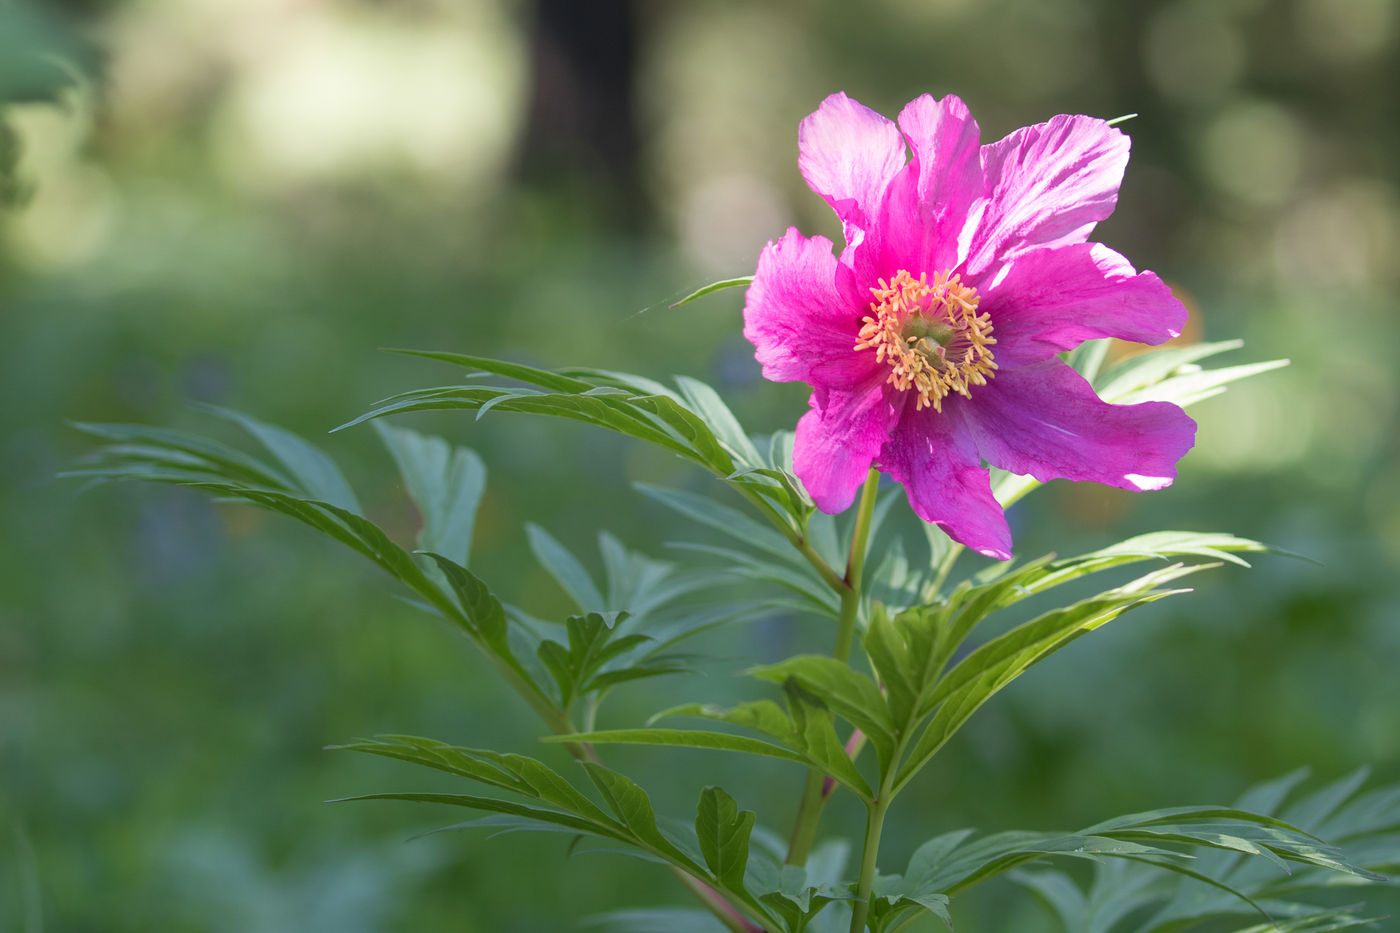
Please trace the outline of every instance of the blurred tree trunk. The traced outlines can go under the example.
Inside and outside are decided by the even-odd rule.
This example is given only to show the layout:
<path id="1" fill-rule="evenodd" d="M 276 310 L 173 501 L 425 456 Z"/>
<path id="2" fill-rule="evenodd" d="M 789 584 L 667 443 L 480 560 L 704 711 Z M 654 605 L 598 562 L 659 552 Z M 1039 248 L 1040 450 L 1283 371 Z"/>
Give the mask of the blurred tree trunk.
<path id="1" fill-rule="evenodd" d="M 645 226 L 649 213 L 639 175 L 639 139 L 635 116 L 635 99 L 638 20 L 631 0 L 536 0 L 531 41 L 531 91 L 526 127 L 517 162 L 520 180 L 560 198 L 561 211 L 586 211 L 590 227 L 608 226 L 623 232 L 637 232 Z"/>

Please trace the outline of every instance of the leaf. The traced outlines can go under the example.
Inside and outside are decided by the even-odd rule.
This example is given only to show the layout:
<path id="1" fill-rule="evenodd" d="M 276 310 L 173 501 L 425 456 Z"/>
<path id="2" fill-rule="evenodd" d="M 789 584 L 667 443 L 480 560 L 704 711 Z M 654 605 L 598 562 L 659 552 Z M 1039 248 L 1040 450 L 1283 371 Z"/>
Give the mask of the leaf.
<path id="1" fill-rule="evenodd" d="M 600 824 L 608 824 L 610 820 L 605 813 L 561 776 L 537 760 L 523 756 L 455 746 L 435 740 L 412 736 L 379 736 L 373 740 L 359 740 L 332 748 L 361 752 L 405 761 L 469 778 L 488 785 L 538 799 Z"/>
<path id="2" fill-rule="evenodd" d="M 1111 341 L 1107 339 L 1087 340 L 1078 347 L 1067 354 L 1067 362 L 1092 384 L 1100 371 Z"/>
<path id="3" fill-rule="evenodd" d="M 1354 837 L 1320 830 L 1361 800 L 1391 799 L 1390 807 L 1369 809 L 1354 827 L 1364 839 L 1384 838 L 1385 829 L 1400 827 L 1400 786 L 1359 794 L 1358 775 L 1351 775 L 1285 806 L 1303 774 L 1298 771 L 1249 790 L 1235 807 L 1173 808 L 1116 818 L 1089 828 L 1117 836 L 1147 838 L 1141 829 L 1165 840 L 1176 834 L 1193 846 L 1224 844 L 1228 848 L 1202 851 L 1189 869 L 1151 861 L 1096 865 L 1086 896 L 1068 878 L 1018 872 L 1014 878 L 1043 892 L 1056 891 L 1046 898 L 1068 929 L 1099 933 L 1168 933 L 1214 919 L 1244 916 L 1235 926 L 1220 926 L 1237 932 L 1346 930 L 1369 921 L 1354 908 L 1318 907 L 1297 899 L 1306 893 L 1346 881 L 1363 881 L 1372 875 L 1357 873 L 1400 862 L 1400 835 L 1391 835 L 1378 851 L 1357 846 L 1346 857 L 1289 824 L 1298 813 L 1318 822 L 1299 824 L 1338 843 Z M 1277 866 L 1280 857 L 1295 866 L 1291 875 L 1281 875 Z M 1266 852 L 1275 862 L 1241 853 L 1250 847 Z M 1129 928 L 1119 928 L 1118 922 L 1131 914 L 1140 918 Z M 1270 923 L 1256 923 L 1259 910 L 1275 919 Z M 1270 812 L 1283 811 L 1284 820 L 1272 819 Z M 1173 868 L 1174 874 L 1162 873 L 1161 867 Z M 1263 812 L 1243 812 L 1246 807 Z"/>
<path id="4" fill-rule="evenodd" d="M 605 826 L 559 810 L 531 806 L 498 799 L 462 794 L 428 793 L 380 793 L 338 798 L 329 803 L 375 800 L 396 800 L 440 804 L 465 807 L 471 809 L 507 814 L 539 822 L 561 826 L 579 833 L 627 841 L 626 834 L 610 830 Z"/>
<path id="5" fill-rule="evenodd" d="M 780 684 L 794 681 L 805 691 L 818 698 L 825 706 L 864 732 L 878 751 L 882 773 L 888 768 L 893 754 L 897 726 L 877 685 L 869 678 L 854 671 L 846 664 L 829 657 L 805 655 L 791 658 L 776 664 L 752 668 L 747 673 L 759 679 Z"/>
<path id="6" fill-rule="evenodd" d="M 749 836 L 754 825 L 755 815 L 752 811 L 740 811 L 735 801 L 720 788 L 711 786 L 702 791 L 698 806 L 695 827 L 701 850 L 706 863 L 718 881 L 733 891 L 744 891 L 744 878 L 749 856 Z"/>
<path id="7" fill-rule="evenodd" d="M 650 498 L 693 520 L 727 534 L 746 544 L 788 561 L 793 550 L 787 539 L 769 527 L 757 522 L 741 512 L 723 505 L 708 497 L 637 482 L 633 487 Z"/>
<path id="8" fill-rule="evenodd" d="M 722 280 L 720 280 L 697 289 L 668 307 L 673 309 L 705 296 L 721 290 L 736 287 L 747 287 L 753 281 L 753 276 L 743 276 Z"/>
<path id="9" fill-rule="evenodd" d="M 213 406 L 202 405 L 198 407 L 239 425 L 255 437 L 285 468 L 308 498 L 321 500 L 357 515 L 362 511 L 353 492 L 334 462 L 320 450 L 296 435 L 282 428 L 261 421 L 243 413 Z"/>
<path id="10" fill-rule="evenodd" d="M 525 526 L 531 549 L 538 561 L 554 578 L 580 609 L 589 612 L 601 611 L 609 608 L 591 577 L 576 558 L 545 530 L 537 525 L 530 523 Z"/>
<path id="11" fill-rule="evenodd" d="M 393 457 L 407 489 L 424 521 L 417 541 L 419 549 L 439 553 L 463 567 L 468 566 L 475 518 L 485 487 L 486 469 L 479 456 L 466 447 L 453 448 L 443 439 L 378 421 L 374 427 Z"/>
<path id="12" fill-rule="evenodd" d="M 504 361 L 449 352 L 390 348 L 388 352 L 431 359 L 456 365 L 470 370 L 491 373 L 553 391 L 568 392 L 584 392 L 594 387 L 591 383 L 525 365 Z"/>
<path id="13" fill-rule="evenodd" d="M 287 491 L 292 487 L 291 480 L 281 472 L 233 448 L 208 438 L 170 429 L 128 424 L 106 424 L 74 422 L 73 427 L 85 432 L 117 443 L 97 452 L 98 463 L 109 464 L 140 462 L 167 465 L 169 455 L 179 455 L 178 465 L 192 468 L 217 477 L 258 486 Z"/>
<path id="14" fill-rule="evenodd" d="M 829 715 L 804 715 L 798 723 L 772 701 L 763 700 L 726 708 L 695 704 L 676 707 L 657 714 L 653 721 L 669 716 L 686 715 L 727 723 L 758 732 L 774 740 L 777 744 L 724 733 L 689 730 L 648 729 L 599 731 L 567 736 L 550 737 L 545 741 L 578 741 L 602 744 L 609 743 L 670 745 L 727 750 L 797 761 L 812 767 L 848 787 L 867 801 L 873 794 L 868 784 L 846 754 L 842 743 L 836 736 Z"/>
<path id="15" fill-rule="evenodd" d="M 482 580 L 460 565 L 440 554 L 427 552 L 426 556 L 432 559 L 443 572 L 469 622 L 479 637 L 502 657 L 509 658 L 513 656 L 508 640 L 508 623 L 503 606 Z"/>
<path id="16" fill-rule="evenodd" d="M 1214 565 L 1206 564 L 1193 566 L 1176 565 L 1145 575 L 1127 584 L 1065 608 L 1052 610 L 975 649 L 940 680 L 928 700 L 929 705 L 942 704 L 910 752 L 895 781 L 896 790 L 908 782 L 919 770 L 984 702 L 1035 664 L 1074 639 L 1109 622 L 1126 611 L 1185 590 L 1160 590 L 1155 587 Z"/>
<path id="17" fill-rule="evenodd" d="M 567 647 L 551 640 L 543 641 L 538 648 L 539 657 L 548 668 L 559 686 L 562 706 L 567 708 L 602 665 L 639 644 L 651 640 L 646 636 L 635 634 L 613 639 L 614 629 L 612 621 L 597 613 L 590 613 L 585 616 L 570 617 L 566 623 Z M 623 613 L 615 618 L 625 620 L 627 616 Z"/>
<path id="18" fill-rule="evenodd" d="M 683 747 L 729 751 L 783 759 L 804 764 L 810 763 L 805 756 L 782 746 L 749 737 L 713 731 L 647 728 L 610 730 L 544 737 L 544 742 L 575 742 L 593 744 L 626 744 Z"/>
<path id="19" fill-rule="evenodd" d="M 705 877 L 704 869 L 660 832 L 650 800 L 645 791 L 628 778 L 597 763 L 585 761 L 582 765 L 613 811 L 636 839 L 674 864 L 684 867 L 686 871 L 698 877 Z"/>

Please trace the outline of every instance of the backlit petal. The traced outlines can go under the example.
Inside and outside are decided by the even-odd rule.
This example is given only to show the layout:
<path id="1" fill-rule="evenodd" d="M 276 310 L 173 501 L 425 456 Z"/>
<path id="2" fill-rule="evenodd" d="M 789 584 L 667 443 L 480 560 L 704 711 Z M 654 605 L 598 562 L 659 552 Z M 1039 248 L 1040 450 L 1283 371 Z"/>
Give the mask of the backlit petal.
<path id="1" fill-rule="evenodd" d="M 926 94 L 909 103 L 899 115 L 899 124 L 914 154 L 909 162 L 889 184 L 877 220 L 851 261 L 862 284 L 873 285 L 878 278 L 891 278 L 899 268 L 921 275 L 955 267 L 960 261 L 959 239 L 966 225 L 970 207 L 985 194 L 979 150 L 980 130 L 963 101 L 951 94 L 938 101 Z"/>
<path id="2" fill-rule="evenodd" d="M 907 406 L 891 438 L 880 453 L 880 466 L 904 486 L 910 506 L 922 519 L 939 525 L 951 538 L 984 555 L 1004 560 L 1011 557 L 1011 534 L 1002 509 L 991 493 L 989 472 L 982 465 L 975 445 L 962 419 L 958 406 L 949 404 L 940 415 L 929 408 L 916 412 L 912 403 Z"/>
<path id="3" fill-rule="evenodd" d="M 1160 489 L 1170 485 L 1176 474 L 1176 462 L 1193 446 L 1196 424 L 1176 404 L 1149 402 L 1132 405 L 1112 405 L 1102 401 L 1079 374 L 1057 358 L 1000 373 L 975 392 L 962 411 L 980 454 L 991 464 L 1014 473 L 1031 475 L 1042 482 L 1057 478 L 1095 482 L 1132 490 Z"/>
<path id="4" fill-rule="evenodd" d="M 774 381 L 806 381 L 816 385 L 851 385 L 867 377 L 876 367 L 872 354 L 853 351 L 862 315 L 867 313 L 868 299 L 862 302 L 856 294 L 852 272 L 834 258 L 831 241 L 822 236 L 807 238 L 791 227 L 782 239 L 768 244 L 760 255 L 754 279 L 747 291 L 744 313 L 744 335 L 756 348 L 755 356 L 762 365 L 764 377 Z"/>
<path id="5" fill-rule="evenodd" d="M 1187 319 L 1187 310 L 1153 272 L 1137 273 L 1125 258 L 1101 244 L 1079 244 L 1060 248 L 1035 250 L 1017 255 L 1002 278 L 983 295 L 979 309 L 990 315 L 996 340 L 995 359 L 1002 369 L 1046 359 L 1088 340 L 1108 337 L 1154 345 L 1178 336 Z"/>
<path id="6" fill-rule="evenodd" d="M 811 409 L 798 421 L 794 443 L 794 471 L 819 508 L 828 513 L 838 513 L 850 507 L 858 490 L 864 482 L 872 463 L 886 441 L 897 417 L 900 398 L 888 386 L 884 372 L 880 371 L 863 383 L 846 390 L 816 389 L 810 400 Z"/>
<path id="7" fill-rule="evenodd" d="M 905 142 L 899 130 L 889 119 L 840 93 L 827 97 L 818 109 L 802 121 L 799 128 L 799 167 L 810 187 L 828 202 L 845 224 L 861 229 L 867 228 L 888 182 L 905 164 Z M 847 230 L 847 240 L 853 240 L 852 231 Z"/>
<path id="8" fill-rule="evenodd" d="M 1129 153 L 1129 138 L 1102 120 L 1081 115 L 1059 115 L 1047 122 L 1019 129 L 997 142 L 982 147 L 981 156 L 989 195 L 975 210 L 981 215 L 977 230 L 973 237 L 967 273 L 975 277 L 994 270 L 998 264 L 1025 250 L 1084 242 L 1096 223 L 1112 214 Z"/>

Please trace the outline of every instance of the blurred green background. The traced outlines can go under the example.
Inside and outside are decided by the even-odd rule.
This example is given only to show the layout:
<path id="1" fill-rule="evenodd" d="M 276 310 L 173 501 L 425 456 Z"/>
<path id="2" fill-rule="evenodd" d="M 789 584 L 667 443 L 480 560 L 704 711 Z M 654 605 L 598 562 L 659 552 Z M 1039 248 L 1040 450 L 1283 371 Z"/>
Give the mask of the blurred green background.
<path id="1" fill-rule="evenodd" d="M 189 402 L 235 406 L 317 438 L 391 392 L 454 380 L 454 369 L 375 352 L 396 345 L 703 378 L 719 386 L 752 431 L 790 427 L 805 406 L 801 387 L 764 384 L 741 336 L 738 291 L 668 310 L 691 287 L 751 271 L 758 249 L 790 225 L 838 237 L 838 227 L 796 171 L 796 123 L 838 88 L 889 115 L 922 91 L 963 95 L 990 139 L 1056 113 L 1129 114 L 1133 154 L 1118 211 L 1096 236 L 1171 282 L 1193 308 L 1192 336 L 1249 341 L 1233 362 L 1288 356 L 1294 363 L 1196 408 L 1201 434 L 1175 488 L 1147 496 L 1056 483 L 1012 511 L 1020 553 L 1072 552 L 1159 527 L 1232 530 L 1314 558 L 1316 565 L 1273 556 L 1201 581 L 1198 593 L 1118 622 L 1022 680 L 986 708 L 912 793 L 887 849 L 895 865 L 926 835 L 956 827 L 1064 829 L 1137 808 L 1230 800 L 1248 784 L 1305 765 L 1327 779 L 1369 763 L 1380 781 L 1400 779 L 1400 405 L 1400 100 L 1399 9 L 1393 0 L 918 0 L 644 3 L 501 0 L 2 0 L 0 21 L 0 502 L 0 931 L 572 931 L 603 909 L 686 901 L 660 869 L 627 860 L 568 855 L 558 836 L 451 834 L 404 841 L 459 815 L 393 804 L 322 805 L 326 797 L 441 786 L 405 767 L 320 750 L 350 736 L 399 731 L 541 755 L 538 727 L 453 634 L 417 612 L 354 556 L 289 523 L 181 491 L 130 486 L 86 491 L 54 475 L 91 445 L 66 420 L 128 420 L 223 431 Z M 480 450 L 493 473 L 476 534 L 476 568 L 504 597 L 544 615 L 564 613 L 566 599 L 529 559 L 521 523 L 534 520 L 591 560 L 599 526 L 656 556 L 697 533 L 630 491 L 639 478 L 718 492 L 671 458 L 574 426 L 499 415 L 411 420 Z M 779 763 L 753 777 L 720 755 L 622 752 L 612 759 L 648 786 L 661 809 L 685 818 L 702 783 L 718 781 L 785 831 L 801 776 Z M 324 437 L 376 518 L 409 542 L 417 520 L 371 430 Z M 831 634 L 813 622 L 782 618 L 725 632 L 708 645 L 735 660 L 826 648 Z M 1051 930 L 1027 893 L 1002 882 L 957 904 L 964 930 Z M 666 702 L 734 693 L 724 675 L 629 688 L 611 714 L 619 726 Z M 828 828 L 858 830 L 854 808 L 834 806 Z"/>

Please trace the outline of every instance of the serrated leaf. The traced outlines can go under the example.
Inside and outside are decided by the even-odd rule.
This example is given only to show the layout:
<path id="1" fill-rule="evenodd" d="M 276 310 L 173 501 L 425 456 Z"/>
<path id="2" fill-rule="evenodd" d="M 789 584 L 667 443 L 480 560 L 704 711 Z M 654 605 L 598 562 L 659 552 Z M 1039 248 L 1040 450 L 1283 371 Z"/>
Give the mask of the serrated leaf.
<path id="1" fill-rule="evenodd" d="M 593 762 L 585 761 L 582 765 L 615 814 L 637 839 L 672 863 L 682 866 L 693 875 L 704 878 L 705 870 L 660 832 L 649 797 L 643 789 L 624 775 Z"/>
<path id="2" fill-rule="evenodd" d="M 878 751 L 882 772 L 888 767 L 893 753 L 897 726 L 877 685 L 871 679 L 852 670 L 849 666 L 830 657 L 807 655 L 793 657 L 778 663 L 750 669 L 747 673 L 759 679 L 783 685 L 791 680 L 816 697 L 833 712 L 862 730 Z"/>
<path id="3" fill-rule="evenodd" d="M 503 606 L 482 580 L 444 555 L 428 552 L 427 556 L 442 570 L 464 613 L 479 637 L 503 657 L 512 657 L 512 652 L 508 639 L 507 620 Z"/>
<path id="4" fill-rule="evenodd" d="M 749 837 L 755 821 L 755 814 L 751 811 L 740 811 L 735 801 L 720 788 L 711 786 L 702 791 L 697 809 L 695 828 L 705 862 L 718 881 L 733 891 L 744 891 L 744 877 L 749 858 Z"/>

